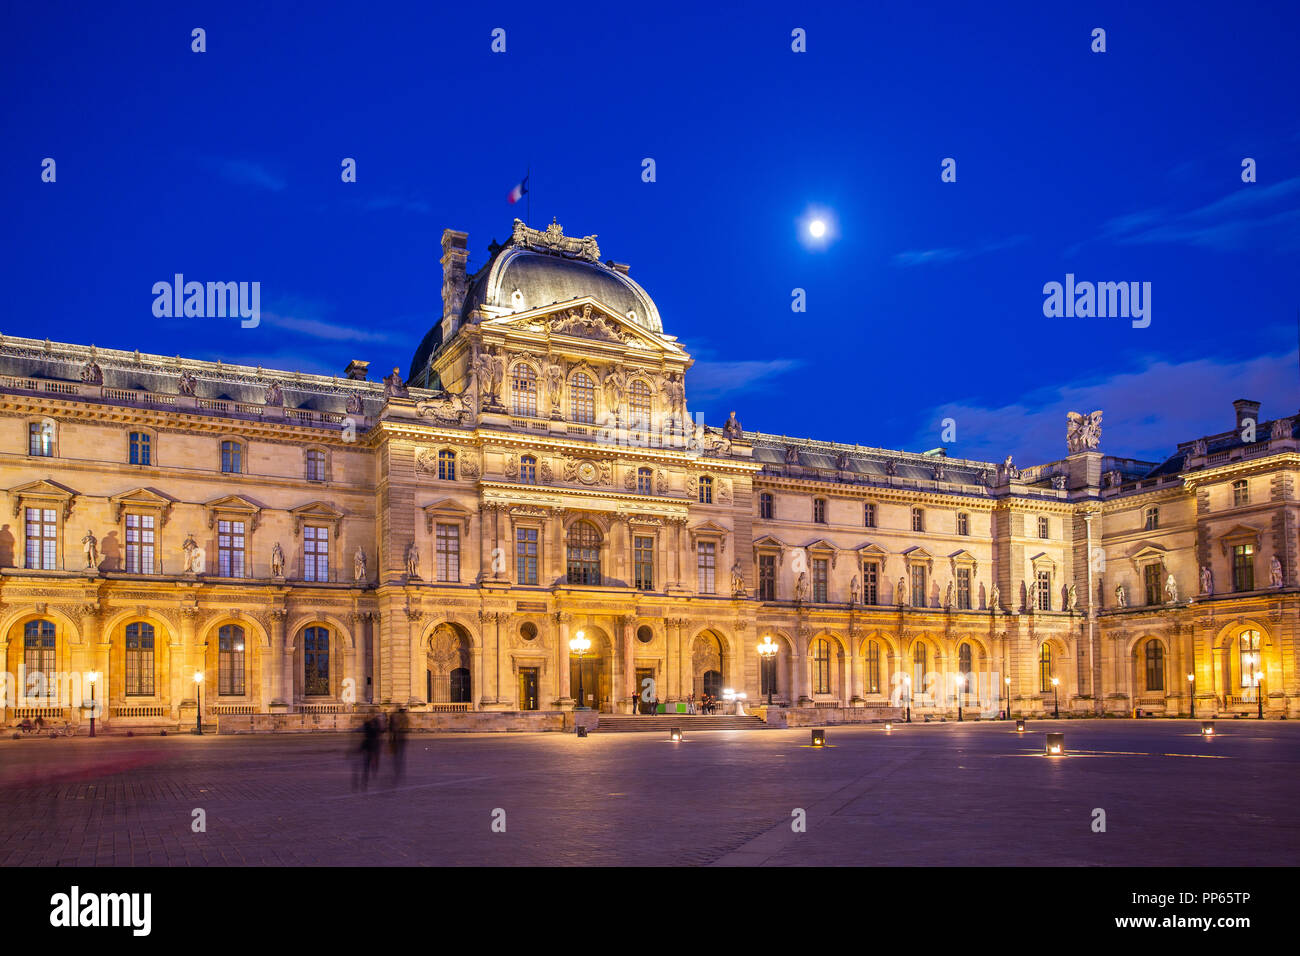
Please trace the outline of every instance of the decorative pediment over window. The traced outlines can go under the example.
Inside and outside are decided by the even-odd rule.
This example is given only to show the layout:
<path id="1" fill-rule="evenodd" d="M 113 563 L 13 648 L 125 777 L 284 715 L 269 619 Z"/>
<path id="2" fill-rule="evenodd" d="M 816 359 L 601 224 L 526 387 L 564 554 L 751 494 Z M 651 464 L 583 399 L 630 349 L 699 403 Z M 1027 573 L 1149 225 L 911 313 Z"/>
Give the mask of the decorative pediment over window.
<path id="1" fill-rule="evenodd" d="M 463 535 L 468 535 L 471 512 L 451 498 L 443 498 L 424 507 L 426 532 L 432 534 L 436 523 L 460 525 Z"/>
<path id="2" fill-rule="evenodd" d="M 636 321 L 646 317 L 619 314 L 591 296 L 584 296 L 559 305 L 549 304 L 526 311 L 490 319 L 482 323 L 483 328 L 513 328 L 527 332 L 545 332 L 553 336 L 563 336 L 638 347 L 656 352 L 672 354 L 684 354 L 680 346 L 673 344 L 670 338 L 653 335 Z"/>
<path id="3" fill-rule="evenodd" d="M 824 539 L 818 539 L 804 546 L 804 549 L 810 558 L 817 558 L 822 559 L 829 558 L 833 569 L 837 559 L 839 549 L 834 545 Z"/>
<path id="4" fill-rule="evenodd" d="M 782 563 L 786 546 L 784 542 L 770 535 L 766 535 L 753 542 L 753 547 L 756 555 L 760 553 L 776 553 L 778 564 Z"/>
<path id="5" fill-rule="evenodd" d="M 875 543 L 867 543 L 856 549 L 860 559 L 864 561 L 872 560 L 880 562 L 883 565 L 890 553 Z"/>
<path id="6" fill-rule="evenodd" d="M 1222 534 L 1219 539 L 1223 555 L 1227 555 L 1234 546 L 1249 544 L 1253 545 L 1258 553 L 1261 533 L 1259 529 L 1242 524 L 1238 524 Z"/>
<path id="7" fill-rule="evenodd" d="M 949 559 L 954 578 L 958 568 L 966 568 L 970 569 L 973 575 L 977 570 L 978 566 L 978 562 L 976 558 L 972 553 L 965 549 L 961 549 L 949 555 Z"/>
<path id="8" fill-rule="evenodd" d="M 320 501 L 314 501 L 290 510 L 290 514 L 294 516 L 294 536 L 299 538 L 303 524 L 331 527 L 334 539 L 338 540 L 340 524 L 344 514 L 327 503 Z"/>
<path id="9" fill-rule="evenodd" d="M 1043 571 L 1047 571 L 1054 574 L 1056 569 L 1056 565 L 1053 559 L 1045 552 L 1042 552 L 1030 558 L 1029 562 L 1034 572 Z"/>
<path id="10" fill-rule="evenodd" d="M 17 518 L 25 505 L 59 510 L 63 518 L 67 519 L 71 514 L 77 493 L 64 485 L 49 479 L 40 479 L 16 487 L 9 490 L 13 503 L 13 516 Z"/>
<path id="11" fill-rule="evenodd" d="M 165 526 L 175 499 L 148 488 L 138 488 L 109 498 L 110 505 L 112 509 L 114 523 L 120 523 L 125 510 L 147 512 L 154 512 L 158 515 L 159 527 Z"/>
<path id="12" fill-rule="evenodd" d="M 924 564 L 928 569 L 932 569 L 933 565 L 933 555 L 924 548 L 919 546 L 914 546 L 903 551 L 901 555 L 907 565 Z"/>
<path id="13" fill-rule="evenodd" d="M 718 545 L 720 553 L 726 551 L 726 537 L 728 533 L 727 529 L 711 521 L 708 521 L 689 529 L 692 545 L 696 545 L 700 541 L 715 541 Z"/>
<path id="14" fill-rule="evenodd" d="M 230 495 L 209 502 L 204 506 L 208 517 L 208 525 L 210 529 L 215 527 L 217 520 L 244 520 L 248 525 L 249 532 L 256 531 L 262 507 L 246 497 L 238 495 Z"/>
<path id="15" fill-rule="evenodd" d="M 1140 576 L 1143 568 L 1149 565 L 1156 564 L 1163 565 L 1168 554 L 1168 549 L 1158 545 L 1146 545 L 1132 555 L 1129 559 Z"/>

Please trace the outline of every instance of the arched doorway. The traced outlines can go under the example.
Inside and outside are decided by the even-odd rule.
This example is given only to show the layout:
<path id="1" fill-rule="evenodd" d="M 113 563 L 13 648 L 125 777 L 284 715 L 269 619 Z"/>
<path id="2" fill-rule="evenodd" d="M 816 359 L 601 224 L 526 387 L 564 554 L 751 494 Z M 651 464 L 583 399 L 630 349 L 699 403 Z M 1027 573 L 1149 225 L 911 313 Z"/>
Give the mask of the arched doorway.
<path id="1" fill-rule="evenodd" d="M 429 638 L 426 653 L 426 694 L 431 704 L 456 704 L 461 709 L 472 709 L 473 693 L 471 670 L 472 664 L 472 645 L 468 633 L 459 625 L 452 622 L 444 622 L 436 626 Z"/>
<path id="2" fill-rule="evenodd" d="M 723 691 L 726 671 L 724 656 L 724 646 L 721 638 L 714 632 L 706 630 L 697 635 L 692 644 L 692 692 L 698 701 L 706 694 L 719 699 Z"/>
<path id="3" fill-rule="evenodd" d="M 573 636 L 580 634 L 591 642 L 581 658 L 569 648 L 570 668 L 570 691 L 577 706 L 610 713 L 613 708 L 611 696 L 611 679 L 612 644 L 609 637 L 601 629 L 588 625 L 574 629 Z"/>

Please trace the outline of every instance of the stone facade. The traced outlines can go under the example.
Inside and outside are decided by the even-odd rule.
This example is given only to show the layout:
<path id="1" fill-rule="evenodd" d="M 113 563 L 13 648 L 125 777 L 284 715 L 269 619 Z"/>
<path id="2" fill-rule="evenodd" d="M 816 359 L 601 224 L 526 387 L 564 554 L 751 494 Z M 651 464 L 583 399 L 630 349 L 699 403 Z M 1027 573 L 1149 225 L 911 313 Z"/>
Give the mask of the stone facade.
<path id="1" fill-rule="evenodd" d="M 234 730 L 347 728 L 372 707 L 408 705 L 431 727 L 490 727 L 489 712 L 627 711 L 643 686 L 665 703 L 734 688 L 755 704 L 768 695 L 792 708 L 906 708 L 921 713 L 1016 712 L 1191 714 L 1256 713 L 1255 672 L 1260 673 L 1266 715 L 1293 715 L 1300 700 L 1295 643 L 1300 599 L 1295 419 L 1259 422 L 1256 403 L 1237 402 L 1234 429 L 1181 444 L 1165 463 L 1119 458 L 1098 451 L 1100 415 L 1071 417 L 1068 456 L 1033 468 L 806 440 L 702 424 L 689 413 L 685 377 L 693 361 L 623 264 L 599 262 L 595 241 L 517 226 L 476 275 L 466 275 L 465 234 L 444 233 L 444 316 L 419 346 L 409 373 L 369 382 L 361 361 L 336 378 L 9 337 L 0 338 L 0 483 L 10 503 L 0 527 L 0 652 L 6 670 L 5 725 L 33 717 L 83 724 L 91 674 L 105 729 L 192 726 L 197 712 Z M 565 721 L 501 716 L 500 727 L 561 727 Z M 579 632 L 591 642 L 579 665 L 569 646 Z M 767 638 L 778 648 L 769 666 L 755 650 Z"/>

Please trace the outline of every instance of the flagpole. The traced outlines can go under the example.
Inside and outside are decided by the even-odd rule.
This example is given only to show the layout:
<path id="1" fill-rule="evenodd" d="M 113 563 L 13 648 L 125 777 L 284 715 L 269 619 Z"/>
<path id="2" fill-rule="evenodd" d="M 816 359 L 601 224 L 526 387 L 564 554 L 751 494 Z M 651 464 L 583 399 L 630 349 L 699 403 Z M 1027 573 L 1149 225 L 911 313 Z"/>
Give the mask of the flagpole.
<path id="1" fill-rule="evenodd" d="M 527 190 L 525 194 L 527 196 L 526 215 L 531 228 L 531 189 L 526 187 Z M 526 168 L 525 184 L 528 180 L 530 175 L 530 163 Z"/>

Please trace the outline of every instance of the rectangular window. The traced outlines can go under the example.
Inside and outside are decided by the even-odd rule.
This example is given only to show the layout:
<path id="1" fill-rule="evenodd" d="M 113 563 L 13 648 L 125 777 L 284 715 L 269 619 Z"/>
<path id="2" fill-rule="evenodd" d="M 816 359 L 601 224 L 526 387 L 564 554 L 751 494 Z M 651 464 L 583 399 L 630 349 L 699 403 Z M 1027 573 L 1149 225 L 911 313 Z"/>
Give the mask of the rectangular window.
<path id="1" fill-rule="evenodd" d="M 926 607 L 926 570 L 924 566 L 914 565 L 911 570 L 911 604 L 915 607 Z"/>
<path id="2" fill-rule="evenodd" d="M 634 541 L 634 580 L 635 586 L 638 590 L 653 591 L 654 538 L 650 536 L 635 536 Z"/>
<path id="3" fill-rule="evenodd" d="M 1144 526 L 1145 530 L 1157 530 L 1159 523 L 1159 510 L 1155 507 L 1146 509 Z"/>
<path id="4" fill-rule="evenodd" d="M 303 528 L 304 544 L 304 564 L 303 577 L 304 581 L 325 582 L 329 581 L 329 528 L 307 526 Z"/>
<path id="5" fill-rule="evenodd" d="M 876 506 L 872 503 L 864 503 L 864 527 L 876 527 Z"/>
<path id="6" fill-rule="evenodd" d="M 812 563 L 813 593 L 812 599 L 814 603 L 828 603 L 828 572 L 829 560 L 820 558 L 815 558 Z"/>
<path id="7" fill-rule="evenodd" d="M 55 509 L 26 508 L 26 566 L 30 569 L 53 570 L 57 569 L 57 514 Z"/>
<path id="8" fill-rule="evenodd" d="M 242 473 L 242 448 L 237 442 L 227 441 L 221 443 L 221 469 L 223 473 Z"/>
<path id="9" fill-rule="evenodd" d="M 697 547 L 698 589 L 700 593 L 711 594 L 715 592 L 716 546 L 714 542 L 700 542 Z"/>
<path id="10" fill-rule="evenodd" d="M 760 601 L 776 601 L 775 590 L 775 576 L 776 556 L 769 554 L 759 554 L 758 595 Z"/>
<path id="11" fill-rule="evenodd" d="M 923 510 L 920 508 L 913 508 L 911 513 L 912 517 L 912 530 L 915 532 L 924 532 L 924 521 Z"/>
<path id="12" fill-rule="evenodd" d="M 957 533 L 964 536 L 969 535 L 969 516 L 965 513 L 959 513 L 957 516 Z"/>
<path id="13" fill-rule="evenodd" d="M 517 583 L 521 585 L 536 585 L 538 581 L 538 529 L 529 527 L 516 529 L 516 569 Z"/>
<path id="14" fill-rule="evenodd" d="M 971 572 L 969 568 L 959 568 L 957 571 L 957 605 L 958 609 L 971 609 L 972 605 L 971 600 Z"/>
<path id="15" fill-rule="evenodd" d="M 148 433 L 138 432 L 130 432 L 129 451 L 130 463 L 134 465 L 151 465 L 151 437 Z"/>
<path id="16" fill-rule="evenodd" d="M 437 524 L 436 529 L 436 569 L 438 582 L 459 583 L 460 531 L 459 526 L 450 524 Z"/>
<path id="17" fill-rule="evenodd" d="M 218 576 L 240 578 L 245 577 L 245 550 L 246 542 L 244 521 L 218 521 Z"/>
<path id="18" fill-rule="evenodd" d="M 826 523 L 826 501 L 823 499 L 814 499 L 814 505 L 813 520 L 817 523 Z"/>
<path id="19" fill-rule="evenodd" d="M 126 518 L 126 571 L 130 573 L 151 574 L 155 569 L 155 516 L 151 515 L 127 513 Z"/>
<path id="20" fill-rule="evenodd" d="M 1162 567 L 1158 564 L 1148 564 L 1143 569 L 1143 576 L 1145 595 L 1147 605 L 1157 605 L 1162 603 L 1161 595 L 1162 589 Z"/>
<path id="21" fill-rule="evenodd" d="M 759 515 L 761 519 L 772 519 L 773 515 L 773 496 L 769 493 L 762 493 L 760 496 L 760 513 Z"/>
<path id="22" fill-rule="evenodd" d="M 868 646 L 864 679 L 865 679 L 865 692 L 872 695 L 880 693 L 880 645 L 875 641 L 871 641 Z"/>
<path id="23" fill-rule="evenodd" d="M 879 605 L 879 564 L 874 561 L 863 562 L 863 591 L 862 600 L 865 605 Z"/>
<path id="24" fill-rule="evenodd" d="M 1233 578 L 1235 591 L 1251 591 L 1255 590 L 1253 573 L 1254 567 L 1254 544 L 1244 544 L 1233 546 Z"/>
<path id="25" fill-rule="evenodd" d="M 52 423 L 42 422 L 29 423 L 29 454 L 33 456 L 48 457 L 53 456 L 53 442 L 54 428 Z"/>
<path id="26" fill-rule="evenodd" d="M 125 634 L 125 696 L 152 696 L 154 692 L 154 638 L 153 629 L 150 625 L 135 623 L 127 626 Z"/>
<path id="27" fill-rule="evenodd" d="M 1043 515 L 1038 518 L 1038 537 L 1041 539 L 1047 539 L 1049 536 L 1049 519 Z"/>
<path id="28" fill-rule="evenodd" d="M 311 481 L 324 481 L 326 478 L 326 457 L 323 451 L 309 450 L 306 457 L 307 471 L 307 479 Z"/>
<path id="29" fill-rule="evenodd" d="M 1052 605 L 1051 582 L 1051 573 L 1045 570 L 1037 572 L 1036 578 L 1038 586 L 1037 591 L 1037 610 L 1051 610 Z"/>

